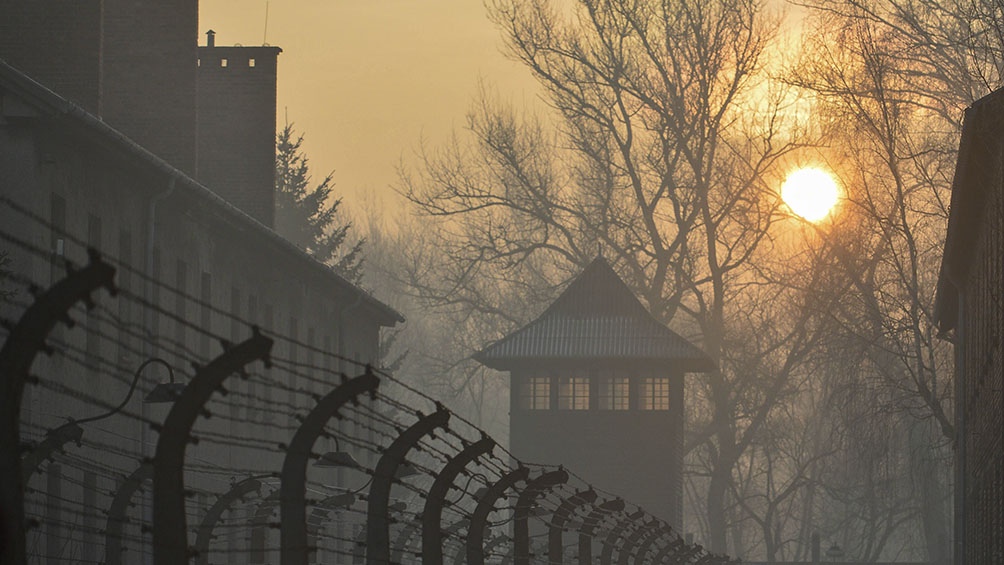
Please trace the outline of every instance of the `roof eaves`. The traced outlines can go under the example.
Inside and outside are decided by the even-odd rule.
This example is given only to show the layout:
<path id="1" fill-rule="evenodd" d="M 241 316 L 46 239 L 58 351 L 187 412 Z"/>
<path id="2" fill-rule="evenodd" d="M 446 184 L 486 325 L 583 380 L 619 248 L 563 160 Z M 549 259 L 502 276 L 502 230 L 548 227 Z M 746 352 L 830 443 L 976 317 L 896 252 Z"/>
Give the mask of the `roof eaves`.
<path id="1" fill-rule="evenodd" d="M 383 315 L 382 325 L 389 326 L 405 321 L 404 317 L 390 306 L 380 301 L 363 289 L 355 285 L 271 230 L 200 183 L 77 105 L 62 97 L 0 59 L 0 84 L 19 96 L 47 109 L 54 115 L 64 116 L 81 124 L 87 130 L 95 133 L 146 165 L 165 175 L 197 197 L 210 201 L 230 220 L 265 238 L 272 244 L 293 255 L 336 283 L 339 287 L 352 293 L 358 293 L 368 305 Z"/>
<path id="2" fill-rule="evenodd" d="M 983 139 L 987 114 L 995 111 L 1002 114 L 1000 104 L 1004 99 L 1004 89 L 999 89 L 974 102 L 965 112 L 952 188 L 948 225 L 937 286 L 935 304 L 935 322 L 942 333 L 955 329 L 958 313 L 958 281 L 965 275 L 973 248 L 973 239 L 979 231 L 983 218 L 982 200 L 986 194 L 973 186 L 974 149 L 978 139 Z M 991 106 L 996 102 L 998 106 Z"/>

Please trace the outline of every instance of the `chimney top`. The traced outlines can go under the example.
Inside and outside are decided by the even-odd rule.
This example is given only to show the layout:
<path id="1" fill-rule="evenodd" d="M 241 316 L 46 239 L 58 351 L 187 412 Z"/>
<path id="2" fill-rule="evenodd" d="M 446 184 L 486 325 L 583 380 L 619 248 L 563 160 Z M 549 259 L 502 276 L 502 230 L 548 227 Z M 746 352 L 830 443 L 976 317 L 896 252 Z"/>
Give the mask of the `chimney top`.
<path id="1" fill-rule="evenodd" d="M 206 32 L 207 38 L 207 46 L 210 47 L 214 47 L 215 45 L 215 37 L 216 33 L 214 30 L 210 29 L 210 30 Z"/>

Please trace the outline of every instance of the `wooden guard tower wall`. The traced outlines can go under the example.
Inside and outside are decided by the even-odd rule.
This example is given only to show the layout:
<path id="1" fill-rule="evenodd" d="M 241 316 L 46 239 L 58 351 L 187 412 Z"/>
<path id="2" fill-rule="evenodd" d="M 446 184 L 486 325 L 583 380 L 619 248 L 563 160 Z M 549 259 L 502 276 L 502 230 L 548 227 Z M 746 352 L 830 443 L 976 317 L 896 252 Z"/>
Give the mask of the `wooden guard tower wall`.
<path id="1" fill-rule="evenodd" d="M 653 318 L 603 258 L 592 262 L 536 320 L 480 351 L 474 358 L 489 367 L 511 373 L 510 449 L 517 458 L 528 462 L 566 465 L 585 479 L 641 506 L 678 528 L 682 525 L 682 483 L 684 426 L 684 373 L 712 371 L 713 363 L 701 350 Z"/>

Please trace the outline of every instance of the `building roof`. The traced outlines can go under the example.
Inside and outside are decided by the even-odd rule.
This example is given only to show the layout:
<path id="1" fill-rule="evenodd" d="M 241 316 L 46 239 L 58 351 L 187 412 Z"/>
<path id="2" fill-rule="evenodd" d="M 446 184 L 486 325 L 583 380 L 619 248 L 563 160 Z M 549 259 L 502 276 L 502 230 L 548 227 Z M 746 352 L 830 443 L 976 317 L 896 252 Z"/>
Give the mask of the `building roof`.
<path id="1" fill-rule="evenodd" d="M 96 144 L 127 157 L 148 173 L 166 178 L 176 189 L 195 199 L 209 211 L 215 214 L 233 229 L 250 239 L 248 244 L 264 245 L 299 263 L 307 270 L 313 272 L 331 283 L 333 291 L 348 294 L 373 311 L 380 326 L 391 326 L 405 320 L 401 314 L 335 272 L 331 268 L 316 260 L 269 228 L 220 197 L 211 190 L 77 105 L 62 97 L 0 59 L 0 115 L 21 115 L 26 118 L 43 116 L 55 123 L 63 123 L 93 140 Z M 8 96 L 2 96 L 5 92 L 16 96 L 20 102 Z"/>
<path id="2" fill-rule="evenodd" d="M 501 370 L 529 361 L 586 359 L 641 360 L 663 361 L 685 372 L 706 372 L 715 369 L 714 363 L 703 351 L 655 319 L 605 260 L 597 257 L 539 317 L 522 328 L 478 352 L 473 358 L 489 367 Z"/>
<path id="3" fill-rule="evenodd" d="M 997 169 L 991 165 L 994 159 L 999 165 L 1000 155 L 991 148 L 998 147 L 1004 140 L 999 128 L 1004 121 L 1004 89 L 999 89 L 974 102 L 965 113 L 953 183 L 948 226 L 939 277 L 935 310 L 936 322 L 943 333 L 955 328 L 958 317 L 959 302 L 958 297 L 959 288 L 966 277 L 976 249 L 976 242 L 984 222 L 988 191 L 997 188 L 994 184 L 1000 181 L 994 176 Z"/>

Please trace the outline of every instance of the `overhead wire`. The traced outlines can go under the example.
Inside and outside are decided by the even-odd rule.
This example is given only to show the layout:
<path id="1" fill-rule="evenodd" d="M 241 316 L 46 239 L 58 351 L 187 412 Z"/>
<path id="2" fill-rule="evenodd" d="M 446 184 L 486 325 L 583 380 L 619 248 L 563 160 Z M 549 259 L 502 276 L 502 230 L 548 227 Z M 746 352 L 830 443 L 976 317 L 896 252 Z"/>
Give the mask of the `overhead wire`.
<path id="1" fill-rule="evenodd" d="M 294 423 L 322 396 L 318 391 L 328 391 L 346 379 L 345 368 L 372 372 L 383 384 L 372 397 L 342 410 L 334 423 L 335 430 L 321 433 L 375 459 L 381 456 L 385 444 L 398 439 L 407 420 L 443 407 L 426 392 L 387 371 L 318 346 L 315 342 L 265 327 L 260 334 L 273 340 L 270 369 L 250 368 L 248 383 L 238 382 L 224 399 L 216 396 L 210 401 L 218 420 L 241 427 L 223 431 L 218 427 L 193 430 L 193 437 L 210 444 L 278 457 L 275 432 L 290 434 L 300 427 Z M 207 363 L 205 340 L 217 341 L 227 347 L 236 332 L 227 337 L 165 306 L 171 296 L 187 310 L 190 305 L 236 328 L 246 328 L 249 335 L 258 327 L 254 322 L 155 277 L 113 256 L 102 256 L 104 260 L 131 279 L 115 299 L 134 315 L 146 311 L 158 321 L 154 329 L 122 317 L 103 299 L 77 322 L 81 330 L 99 345 L 89 348 L 76 345 L 67 332 L 51 339 L 60 358 L 74 366 L 110 377 L 122 384 L 136 383 L 141 393 L 151 390 L 156 383 L 154 376 L 134 375 L 122 362 L 111 362 L 93 350 L 114 349 L 144 358 L 152 350 L 177 359 Z M 449 411 L 451 421 L 439 433 L 419 440 L 408 462 L 422 473 L 415 481 L 397 481 L 403 490 L 420 499 L 428 493 L 423 485 L 438 473 L 438 469 L 479 437 L 489 437 L 483 429 L 461 415 Z M 460 494 L 443 508 L 444 516 L 454 516 L 454 522 L 472 518 L 473 495 L 468 490 L 475 481 L 486 486 L 521 465 L 543 472 L 556 468 L 519 460 L 503 446 L 498 446 L 469 469 L 465 487 L 450 486 Z M 59 458 L 71 468 L 100 475 L 105 481 L 121 482 L 126 464 L 138 465 L 149 446 L 140 444 L 138 449 L 124 448 L 86 436 L 80 443 L 84 452 L 101 453 L 103 460 L 81 453 Z M 159 425 L 155 419 L 110 402 L 88 390 L 41 376 L 37 385 L 48 392 L 70 398 L 85 406 L 100 408 L 143 425 Z M 221 477 L 261 473 L 267 470 L 191 462 L 185 463 L 186 474 L 206 476 L 191 485 L 190 492 L 208 497 L 220 495 L 196 486 L 213 475 Z M 570 470 L 568 484 L 543 492 L 535 504 L 553 513 L 565 498 L 587 487 L 612 498 L 613 493 L 592 486 Z M 0 203 L 26 216 L 83 249 L 88 244 L 5 197 L 0 197 Z M 0 239 L 49 261 L 52 253 L 0 228 Z M 175 323 L 177 334 L 196 338 L 173 339 L 155 330 L 163 319 Z M 249 525 L 228 519 L 216 525 L 222 531 L 246 531 Z M 81 502 L 44 492 L 55 501 L 64 502 L 62 510 L 73 515 L 70 506 L 81 506 Z M 311 479 L 307 487 L 316 493 L 333 492 L 329 485 Z M 254 423 L 239 416 L 241 410 L 250 415 L 251 404 L 261 404 Z M 145 287 L 169 294 L 155 299 L 133 289 Z M 353 543 L 354 538 L 330 538 L 324 530 L 319 530 L 317 539 Z M 82 489 L 86 482 L 66 472 L 66 482 Z M 286 393 L 286 400 L 257 392 L 252 383 L 266 391 Z M 461 539 L 463 527 L 447 533 L 446 539 Z M 35 285 L 28 277 L 14 275 L 16 283 Z M 40 432 L 43 426 L 26 426 L 28 435 Z M 26 310 L 32 304 L 18 301 L 12 308 Z M 194 519 L 197 513 L 191 500 L 186 511 Z M 360 472 L 373 476 L 375 469 L 362 465 Z M 106 459 L 109 454 L 124 459 L 117 464 Z M 307 498 L 308 505 L 316 505 L 321 499 Z M 501 507 L 493 512 L 511 512 L 511 508 Z M 197 348 L 190 346 L 196 339 L 203 343 Z M 363 511 L 346 509 L 347 516 Z M 498 527 L 509 520 L 491 523 Z M 227 551 L 245 551 L 228 546 Z M 145 543 L 141 535 L 133 541 Z M 240 508 L 252 509 L 250 502 Z"/>

